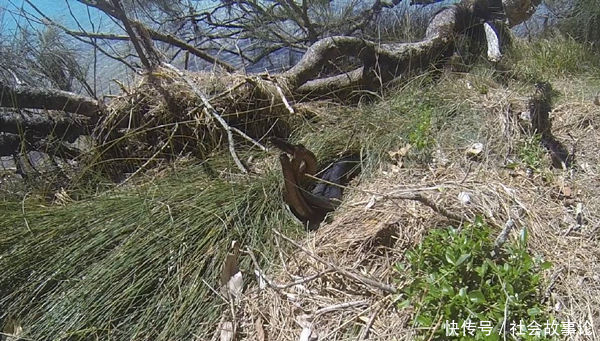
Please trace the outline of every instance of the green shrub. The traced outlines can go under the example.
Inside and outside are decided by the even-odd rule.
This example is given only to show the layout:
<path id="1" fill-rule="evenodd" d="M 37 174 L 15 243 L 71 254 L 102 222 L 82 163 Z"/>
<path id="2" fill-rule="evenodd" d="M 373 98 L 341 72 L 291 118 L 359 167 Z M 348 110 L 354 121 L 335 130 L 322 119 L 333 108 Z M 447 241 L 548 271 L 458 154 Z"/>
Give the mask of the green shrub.
<path id="1" fill-rule="evenodd" d="M 541 143 L 541 135 L 535 134 L 519 146 L 518 153 L 520 159 L 523 164 L 528 168 L 534 171 L 539 171 L 546 166 L 548 166 L 546 161 L 544 157 L 545 151 Z"/>
<path id="2" fill-rule="evenodd" d="M 495 258 L 491 256 L 495 245 L 490 239 L 490 227 L 480 218 L 460 229 L 452 228 L 433 230 L 420 245 L 405 255 L 410 267 L 408 272 L 401 265 L 397 265 L 397 271 L 413 281 L 401 290 L 407 298 L 399 307 L 413 306 L 415 310 L 414 317 L 414 326 L 422 330 L 426 339 L 431 335 L 437 340 L 448 340 L 446 322 L 457 322 L 459 334 L 464 339 L 493 340 L 502 338 L 502 326 L 504 320 L 509 334 L 510 323 L 522 321 L 526 327 L 534 321 L 543 325 L 549 319 L 542 309 L 539 288 L 542 281 L 540 272 L 552 265 L 528 254 L 526 246 L 527 236 L 525 229 L 517 242 L 508 242 Z M 469 319 L 478 325 L 482 321 L 490 321 L 491 330 L 489 334 L 477 330 L 474 336 L 463 336 L 460 326 Z M 436 325 L 440 326 L 434 331 L 430 329 Z"/>

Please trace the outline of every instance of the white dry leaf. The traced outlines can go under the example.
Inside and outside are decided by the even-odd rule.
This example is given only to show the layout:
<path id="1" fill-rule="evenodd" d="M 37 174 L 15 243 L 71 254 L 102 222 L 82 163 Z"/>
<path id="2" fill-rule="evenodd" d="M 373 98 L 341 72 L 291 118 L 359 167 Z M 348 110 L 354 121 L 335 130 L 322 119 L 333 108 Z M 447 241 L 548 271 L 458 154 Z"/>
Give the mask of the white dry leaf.
<path id="1" fill-rule="evenodd" d="M 259 285 L 259 289 L 264 289 L 267 287 L 267 283 L 263 277 L 258 270 L 255 270 L 254 272 L 257 279 L 258 285 Z"/>
<path id="2" fill-rule="evenodd" d="M 261 319 L 260 315 L 256 320 L 255 322 L 256 338 L 259 341 L 265 341 L 266 339 L 266 334 L 264 330 L 262 317 Z"/>
<path id="3" fill-rule="evenodd" d="M 475 159 L 473 158 L 477 158 L 480 156 L 484 149 L 484 145 L 482 143 L 476 142 L 478 143 L 473 143 L 466 151 L 466 155 L 470 158 Z"/>
<path id="4" fill-rule="evenodd" d="M 462 205 L 467 205 L 471 203 L 471 197 L 470 193 L 466 192 L 461 192 L 458 194 L 458 198 Z"/>
<path id="5" fill-rule="evenodd" d="M 297 316 L 296 321 L 302 328 L 302 330 L 299 339 L 301 341 L 308 341 L 312 339 L 311 337 L 313 333 L 312 315 L 303 314 L 299 316 Z"/>
<path id="6" fill-rule="evenodd" d="M 240 294 L 243 287 L 242 275 L 239 269 L 238 259 L 239 255 L 239 243 L 236 241 L 232 241 L 232 243 L 223 265 L 221 276 L 221 290 L 226 292 L 223 294 L 229 294 L 235 297 L 239 297 Z"/>
<path id="7" fill-rule="evenodd" d="M 559 301 L 557 301 L 554 307 L 554 309 L 556 312 L 560 312 L 562 308 L 561 302 Z"/>
<path id="8" fill-rule="evenodd" d="M 524 112 L 520 112 L 519 117 L 520 120 L 526 122 L 531 122 L 531 115 L 530 111 L 522 111 Z"/>
<path id="9" fill-rule="evenodd" d="M 374 195 L 372 195 L 369 200 L 365 207 L 365 210 L 368 210 L 375 206 L 376 200 L 376 199 Z"/>
<path id="10" fill-rule="evenodd" d="M 411 144 L 407 144 L 398 151 L 399 155 L 403 157 L 406 156 L 412 147 L 412 145 Z"/>
<path id="11" fill-rule="evenodd" d="M 239 271 L 233 275 L 230 279 L 227 284 L 227 288 L 230 295 L 235 298 L 239 299 L 243 291 L 243 278 L 242 273 Z"/>
<path id="12" fill-rule="evenodd" d="M 304 327 L 300 335 L 299 341 L 307 341 L 311 340 L 312 333 L 312 329 L 310 328 Z"/>
<path id="13" fill-rule="evenodd" d="M 229 321 L 225 322 L 221 325 L 220 336 L 220 341 L 232 341 L 234 337 L 234 327 L 232 322 Z"/>

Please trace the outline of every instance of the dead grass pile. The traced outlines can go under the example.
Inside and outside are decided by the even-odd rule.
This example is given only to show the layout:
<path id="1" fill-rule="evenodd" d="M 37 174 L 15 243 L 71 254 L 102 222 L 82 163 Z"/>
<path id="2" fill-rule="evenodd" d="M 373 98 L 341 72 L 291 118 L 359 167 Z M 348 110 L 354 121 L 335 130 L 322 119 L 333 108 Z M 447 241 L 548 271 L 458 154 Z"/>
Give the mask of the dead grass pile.
<path id="1" fill-rule="evenodd" d="M 95 132 L 96 140 L 100 142 L 103 160 L 115 160 L 120 166 L 127 165 L 133 169 L 149 160 L 172 159 L 184 155 L 192 155 L 203 159 L 228 140 L 226 131 L 206 106 L 198 92 L 202 93 L 216 112 L 233 131 L 244 132 L 235 135 L 238 142 L 249 143 L 243 133 L 258 141 L 270 135 L 287 136 L 289 132 L 290 121 L 295 119 L 286 104 L 275 83 L 263 77 L 214 72 L 192 73 L 181 74 L 168 68 L 159 68 L 150 74 L 144 75 L 134 89 L 122 88 L 124 94 L 113 100 Z"/>
<path id="2" fill-rule="evenodd" d="M 545 286 L 540 288 L 549 312 L 559 321 L 571 321 L 579 324 L 590 323 L 595 327 L 592 335 L 573 335 L 572 340 L 597 340 L 600 329 L 600 250 L 597 233 L 600 228 L 600 136 L 596 130 L 600 125 L 599 107 L 593 105 L 593 92 L 569 80 L 554 81 L 553 86 L 561 95 L 552 112 L 554 135 L 569 147 L 576 146 L 576 165 L 570 170 L 550 169 L 550 160 L 542 160 L 543 168 L 532 172 L 517 160 L 527 136 L 520 127 L 519 117 L 526 107 L 529 89 L 488 82 L 483 88 L 476 85 L 485 78 L 469 74 L 458 79 L 452 75 L 446 79 L 447 99 L 455 101 L 459 110 L 453 121 L 444 126 L 437 138 L 436 161 L 426 168 L 403 168 L 390 164 L 383 166 L 373 178 L 348 188 L 349 196 L 333 218 L 333 222 L 310 234 L 289 252 L 280 251 L 279 259 L 273 259 L 267 276 L 271 281 L 247 292 L 243 301 L 244 315 L 240 322 L 244 340 L 270 339 L 275 340 L 414 340 L 417 330 L 411 325 L 413 310 L 397 310 L 398 302 L 404 299 L 395 289 L 403 287 L 402 276 L 394 268 L 394 264 L 402 263 L 405 251 L 418 244 L 429 230 L 459 224 L 446 214 L 450 212 L 469 220 L 481 214 L 499 233 L 509 219 L 515 223 L 509 238 L 515 238 L 523 227 L 529 232 L 528 252 L 553 263 L 553 267 L 545 272 Z M 483 143 L 484 150 L 476 161 L 465 155 L 465 149 L 473 142 Z M 428 198 L 427 204 L 414 198 Z M 291 243 L 279 237 L 277 243 Z"/>

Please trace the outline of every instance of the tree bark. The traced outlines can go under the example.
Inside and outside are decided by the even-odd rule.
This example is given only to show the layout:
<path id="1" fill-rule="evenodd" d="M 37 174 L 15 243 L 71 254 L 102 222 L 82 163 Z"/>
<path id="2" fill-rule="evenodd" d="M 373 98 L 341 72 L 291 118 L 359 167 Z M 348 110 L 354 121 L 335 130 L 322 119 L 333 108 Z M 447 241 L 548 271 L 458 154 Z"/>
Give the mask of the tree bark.
<path id="1" fill-rule="evenodd" d="M 83 115 L 93 119 L 97 118 L 98 114 L 101 110 L 101 106 L 99 102 L 91 98 L 65 91 L 52 89 L 45 89 L 22 86 L 12 87 L 0 83 L 0 106 L 5 107 L 18 108 L 39 109 L 58 110 Z"/>
<path id="2" fill-rule="evenodd" d="M 293 67 L 281 75 L 290 88 L 297 90 L 301 94 L 311 93 L 316 95 L 328 93 L 333 90 L 348 87 L 366 87 L 388 81 L 408 71 L 421 68 L 433 63 L 449 48 L 454 33 L 464 28 L 465 22 L 469 19 L 466 11 L 456 6 L 452 6 L 441 11 L 432 20 L 428 26 L 425 39 L 421 41 L 412 43 L 399 43 L 381 44 L 355 37 L 347 36 L 336 36 L 321 39 L 311 46 L 300 61 Z M 335 76 L 314 79 L 326 62 L 340 56 L 355 57 L 361 61 L 362 66 L 354 70 Z"/>
<path id="3" fill-rule="evenodd" d="M 79 119 L 68 113 L 38 113 L 30 111 L 9 109 L 10 110 L 0 110 L 0 133 L 9 133 L 30 136 L 44 137 L 50 135 L 73 142 L 79 136 L 85 133 L 86 120 Z"/>

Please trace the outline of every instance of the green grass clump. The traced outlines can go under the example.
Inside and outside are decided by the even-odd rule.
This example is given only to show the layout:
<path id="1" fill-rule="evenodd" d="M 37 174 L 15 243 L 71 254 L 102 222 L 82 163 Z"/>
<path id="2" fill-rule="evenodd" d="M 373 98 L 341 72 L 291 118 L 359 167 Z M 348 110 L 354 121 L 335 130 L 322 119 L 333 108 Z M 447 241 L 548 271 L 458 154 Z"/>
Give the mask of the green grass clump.
<path id="1" fill-rule="evenodd" d="M 413 145 L 407 159 L 407 165 L 423 164 L 429 161 L 436 142 L 434 136 L 447 120 L 452 109 L 440 98 L 436 83 L 427 75 L 423 75 L 399 88 L 389 90 L 384 100 L 363 105 L 358 108 L 345 108 L 331 118 L 326 118 L 316 123 L 303 126 L 293 134 L 293 139 L 303 142 L 310 150 L 314 151 L 320 160 L 331 160 L 345 154 L 354 154 L 361 155 L 363 173 L 369 174 L 383 163 L 389 161 L 389 151 L 397 150 L 409 144 Z M 322 127 L 315 130 L 315 126 Z"/>
<path id="2" fill-rule="evenodd" d="M 549 38 L 537 40 L 533 42 L 516 41 L 509 52 L 509 56 L 513 63 L 513 68 L 515 73 L 529 81 L 538 81 L 536 80 L 571 75 L 600 75 L 600 56 L 588 45 L 580 43 L 571 38 L 558 35 Z"/>
<path id="3" fill-rule="evenodd" d="M 272 227 L 290 234 L 298 231 L 283 208 L 280 192 L 280 178 L 278 172 L 272 171 L 258 177 L 246 177 L 235 181 L 209 176 L 199 167 L 191 167 L 150 183 L 125 190 L 116 190 L 92 199 L 71 203 L 66 206 L 47 206 L 37 203 L 0 202 L 0 267 L 3 271 L 0 282 L 0 319 L 9 316 L 18 321 L 25 329 L 24 338 L 39 340 L 69 340 L 92 339 L 115 340 L 172 340 L 209 339 L 217 325 L 225 303 L 210 288 L 218 288 L 221 266 L 232 240 L 240 241 L 242 247 L 249 247 L 266 256 L 273 250 Z M 242 257 L 242 266 L 247 280 L 252 272 L 247 257 Z"/>
<path id="4" fill-rule="evenodd" d="M 541 134 L 535 134 L 527 139 L 519 145 L 518 151 L 518 155 L 520 159 L 524 166 L 534 171 L 539 172 L 543 169 L 550 167 L 545 156 L 546 152 L 541 142 Z"/>
<path id="5" fill-rule="evenodd" d="M 461 324 L 468 319 L 479 325 L 479 321 L 490 321 L 493 329 L 488 337 L 479 331 L 472 337 L 467 336 L 462 338 L 468 340 L 502 340 L 502 323 L 506 317 L 508 334 L 509 323 L 523 321 L 526 327 L 533 321 L 546 321 L 547 317 L 542 308 L 539 287 L 542 282 L 541 271 L 550 267 L 550 264 L 528 254 L 526 233 L 524 229 L 518 241 L 505 244 L 500 257 L 492 258 L 494 244 L 490 239 L 491 230 L 480 217 L 475 222 L 460 229 L 452 228 L 433 230 L 418 247 L 406 253 L 406 258 L 410 265 L 406 278 L 413 280 L 402 290 L 408 299 L 400 304 L 400 307 L 415 306 L 414 324 L 423 330 L 424 337 L 428 338 L 432 333 L 431 329 L 440 321 L 457 322 L 459 327 L 458 334 L 462 336 Z M 433 334 L 435 340 L 447 340 L 446 329 L 443 324 Z M 400 263 L 397 270 L 401 274 L 407 273 Z"/>
<path id="6" fill-rule="evenodd" d="M 222 264 L 231 241 L 236 240 L 267 258 L 273 249 L 272 228 L 282 229 L 288 234 L 301 233 L 301 228 L 284 209 L 281 193 L 282 178 L 278 166 L 258 176 L 245 176 L 232 180 L 224 179 L 217 170 L 231 167 L 227 152 L 222 156 L 200 166 L 180 167 L 169 176 L 129 184 L 127 189 L 113 189 L 100 194 L 82 190 L 81 200 L 58 206 L 35 200 L 41 196 L 29 195 L 23 206 L 21 201 L 0 201 L 0 267 L 4 272 L 0 282 L 0 319 L 11 318 L 23 326 L 26 338 L 59 340 L 99 339 L 166 340 L 209 339 L 218 324 L 225 304 L 210 288 L 217 288 Z M 363 155 L 363 172 L 368 174 L 389 157 L 387 152 L 410 143 L 414 145 L 412 157 L 417 160 L 431 151 L 438 118 L 443 117 L 444 110 L 433 93 L 436 86 L 424 76 L 410 85 L 391 91 L 388 99 L 356 108 L 345 107 L 329 119 L 307 122 L 294 133 L 293 139 L 304 142 L 317 156 L 322 164 L 343 154 L 353 153 Z M 248 257 L 242 257 L 241 267 L 248 279 L 250 266 Z"/>

